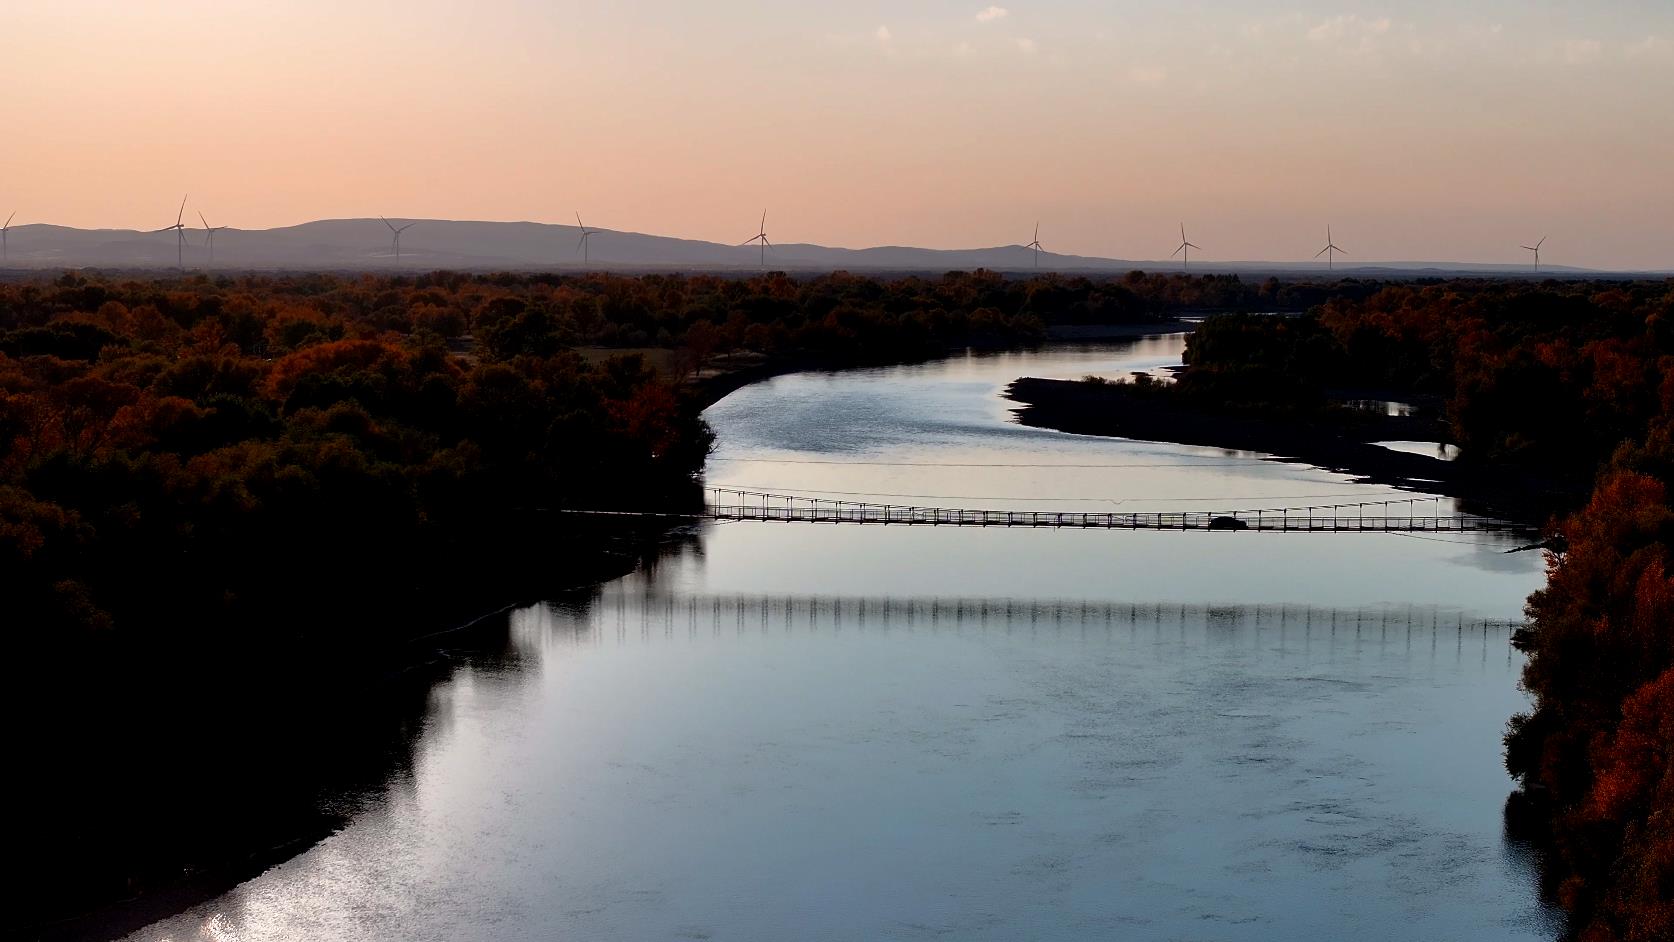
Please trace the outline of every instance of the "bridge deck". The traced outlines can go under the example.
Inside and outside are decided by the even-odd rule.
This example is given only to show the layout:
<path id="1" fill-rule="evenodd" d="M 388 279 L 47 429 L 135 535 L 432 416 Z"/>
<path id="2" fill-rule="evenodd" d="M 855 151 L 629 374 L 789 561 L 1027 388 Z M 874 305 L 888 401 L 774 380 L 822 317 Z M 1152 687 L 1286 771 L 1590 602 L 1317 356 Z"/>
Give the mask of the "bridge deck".
<path id="1" fill-rule="evenodd" d="M 746 491 L 711 490 L 702 516 L 715 520 L 839 524 L 865 524 L 910 526 L 1009 527 L 1150 530 L 1210 530 L 1284 532 L 1530 532 L 1530 527 L 1497 519 L 1461 513 L 1443 515 L 1415 513 L 1419 504 L 1435 501 L 1431 498 L 1361 504 L 1251 510 L 1130 512 L 994 510 L 910 506 L 821 499 Z"/>

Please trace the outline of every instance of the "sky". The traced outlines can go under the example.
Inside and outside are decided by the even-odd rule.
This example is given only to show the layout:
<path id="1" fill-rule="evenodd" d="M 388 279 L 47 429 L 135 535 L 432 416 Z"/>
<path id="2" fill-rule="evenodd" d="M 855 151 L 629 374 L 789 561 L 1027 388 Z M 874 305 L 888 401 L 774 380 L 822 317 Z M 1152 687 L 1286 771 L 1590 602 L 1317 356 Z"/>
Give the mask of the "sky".
<path id="1" fill-rule="evenodd" d="M 1184 224 L 1202 259 L 1295 261 L 1323 248 L 1327 224 L 1354 261 L 1517 262 L 1544 235 L 1543 262 L 1613 268 L 1674 268 L 1674 4 L 1664 0 L 1433 0 L 1260 3 L 1225 0 L 1039 0 L 804 3 L 787 0 L 478 0 L 474 1 L 8 0 L 4 13 L 7 77 L 0 99 L 0 209 L 24 222 L 153 229 L 170 223 L 183 193 L 215 224 L 256 229 L 327 218 L 374 216 L 573 222 L 578 210 L 590 226 L 737 243 L 752 235 L 764 206 L 774 242 L 963 248 L 1028 242 L 1036 221 L 1050 251 L 1135 259 L 1166 258 Z"/>

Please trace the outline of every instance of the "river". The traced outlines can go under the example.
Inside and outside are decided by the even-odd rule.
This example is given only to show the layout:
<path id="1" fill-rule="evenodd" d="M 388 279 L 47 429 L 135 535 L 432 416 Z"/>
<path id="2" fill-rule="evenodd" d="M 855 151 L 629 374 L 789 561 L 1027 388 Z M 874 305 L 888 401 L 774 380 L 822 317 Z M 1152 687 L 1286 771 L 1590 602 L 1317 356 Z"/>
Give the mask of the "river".
<path id="1" fill-rule="evenodd" d="M 363 800 L 345 828 L 218 898 L 132 935 L 134 940 L 1164 939 L 1553 939 L 1559 922 L 1538 899 L 1534 860 L 1504 833 L 1499 738 L 1507 717 L 1526 706 L 1507 624 L 1542 578 L 1540 559 L 1482 535 L 1294 534 L 917 528 L 726 522 L 706 526 L 646 569 L 586 594 L 512 612 L 507 656 L 463 666 L 436 688 L 409 762 Z M 719 438 L 709 483 L 811 496 L 1000 509 L 1217 509 L 1371 501 L 1410 496 L 1247 453 L 1065 435 L 1016 425 L 998 391 L 1017 376 L 1116 376 L 1178 362 L 1178 336 L 878 369 L 783 376 L 739 390 L 708 411 Z"/>

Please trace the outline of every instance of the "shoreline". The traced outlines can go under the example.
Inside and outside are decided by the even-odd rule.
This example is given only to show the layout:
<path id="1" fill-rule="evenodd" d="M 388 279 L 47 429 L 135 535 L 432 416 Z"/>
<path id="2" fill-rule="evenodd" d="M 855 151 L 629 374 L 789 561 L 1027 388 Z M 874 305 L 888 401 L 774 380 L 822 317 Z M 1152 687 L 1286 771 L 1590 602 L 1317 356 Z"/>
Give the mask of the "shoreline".
<path id="1" fill-rule="evenodd" d="M 1046 328 L 1046 340 L 1066 342 L 1140 339 L 1146 337 L 1189 333 L 1196 329 L 1198 324 L 1176 317 L 1168 321 L 1145 324 L 1118 324 L 1054 325 Z"/>
<path id="2" fill-rule="evenodd" d="M 1002 395 L 1020 406 L 1013 411 L 1021 425 L 1070 433 L 1239 450 L 1269 455 L 1270 460 L 1306 464 L 1355 477 L 1359 482 L 1456 498 L 1468 511 L 1542 527 L 1568 493 L 1557 483 L 1517 469 L 1443 459 L 1384 448 L 1374 442 L 1424 440 L 1434 420 L 1375 415 L 1347 416 L 1337 422 L 1321 417 L 1281 417 L 1220 411 L 1177 401 L 1166 393 L 1141 393 L 1131 385 L 1023 377 L 1008 385 Z"/>
<path id="3" fill-rule="evenodd" d="M 718 369 L 708 375 L 686 379 L 683 385 L 700 410 L 706 409 L 738 389 L 779 376 L 802 372 L 832 372 L 845 370 L 929 362 L 971 351 L 996 353 L 1025 349 L 1040 343 L 1136 340 L 1146 337 L 1182 334 L 1195 330 L 1197 324 L 1175 317 L 1159 321 L 1127 324 L 1064 325 L 1048 326 L 1037 344 L 1019 343 L 987 345 L 963 345 L 948 347 L 922 357 L 866 363 L 835 363 L 811 357 L 794 357 L 777 360 L 766 359 L 748 365 Z"/>
<path id="4" fill-rule="evenodd" d="M 529 591 L 500 591 L 430 613 L 413 634 L 394 636 L 364 648 L 326 652 L 315 662 L 323 666 L 311 680 L 313 695 L 329 708 L 313 710 L 291 730 L 278 730 L 253 711 L 247 719 L 257 729 L 325 737 L 322 726 L 332 709 L 353 709 L 352 735 L 325 748 L 341 760 L 317 778 L 304 775 L 296 784 L 300 794 L 343 788 L 341 764 L 357 761 L 346 749 L 357 748 L 376 754 L 398 755 L 413 721 L 412 707 L 475 658 L 496 658 L 510 612 L 544 600 L 580 597 L 639 568 L 648 539 L 659 549 L 678 539 L 679 524 L 649 527 L 608 527 L 590 552 L 563 560 L 579 570 L 563 583 Z M 44 942 L 123 937 L 223 894 L 238 885 L 309 850 L 336 832 L 351 813 L 301 798 L 295 804 L 257 806 L 235 826 L 248 837 L 241 848 L 216 847 L 212 835 L 191 855 L 162 862 L 179 869 L 177 877 L 148 884 L 159 860 L 140 861 L 129 868 L 143 880 L 122 897 L 88 898 L 79 911 L 58 913 L 9 929 Z M 360 786 L 353 783 L 333 800 L 353 802 Z M 206 822 L 205 835 L 216 829 Z"/>

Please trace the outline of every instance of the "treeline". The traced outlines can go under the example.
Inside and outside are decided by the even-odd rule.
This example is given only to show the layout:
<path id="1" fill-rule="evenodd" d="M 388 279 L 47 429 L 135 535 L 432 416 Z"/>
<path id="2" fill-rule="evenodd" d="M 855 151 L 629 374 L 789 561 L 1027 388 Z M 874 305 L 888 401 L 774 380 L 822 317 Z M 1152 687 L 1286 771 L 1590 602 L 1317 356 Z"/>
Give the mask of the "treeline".
<path id="1" fill-rule="evenodd" d="M 744 278 L 703 275 L 474 275 L 440 272 L 408 277 L 311 275 L 115 282 L 72 274 L 53 282 L 0 285 L 0 331 L 7 332 L 3 347 L 11 356 L 50 355 L 68 359 L 92 359 L 104 345 L 175 341 L 208 321 L 225 341 L 254 356 L 278 355 L 323 341 L 362 338 L 386 332 L 447 342 L 468 336 L 485 357 L 543 356 L 574 347 L 737 349 L 828 360 L 932 355 L 955 345 L 1004 345 L 1032 338 L 1048 325 L 1137 323 L 1194 310 L 1300 310 L 1344 289 L 1322 284 L 1246 284 L 1234 276 L 1131 275 L 1104 279 L 1050 275 L 1021 280 L 981 271 L 941 276 L 886 278 L 837 273 L 809 278 L 775 274 Z"/>
<path id="2" fill-rule="evenodd" d="M 153 630 L 155 599 L 168 597 L 171 622 L 187 624 L 290 605 L 368 584 L 426 584 L 426 567 L 464 543 L 491 539 L 485 526 L 531 508 L 667 502 L 700 471 L 709 439 L 677 380 L 717 354 L 745 352 L 773 361 L 836 365 L 921 358 L 963 345 L 1000 346 L 1036 341 L 1047 324 L 1141 322 L 1201 304 L 1270 307 L 1297 290 L 1221 277 L 1006 278 L 984 271 L 936 278 L 791 277 L 469 275 L 439 272 L 411 277 L 314 275 L 119 281 L 80 274 L 0 285 L 0 557 L 14 621 L 32 638 Z M 632 357 L 611 361 L 612 348 L 668 351 L 659 371 Z"/>
<path id="3" fill-rule="evenodd" d="M 52 286 L 0 286 L 0 546 L 13 624 L 30 627 L 25 636 L 154 633 L 371 586 L 416 583 L 448 548 L 493 535 L 496 522 L 540 507 L 585 506 L 631 496 L 654 503 L 676 499 L 701 470 L 710 434 L 670 382 L 634 357 L 590 361 L 569 350 L 458 356 L 428 324 L 429 309 L 359 282 L 371 303 L 359 309 L 310 300 L 308 292 L 261 294 L 259 282 L 224 291 L 209 283 L 114 285 L 67 278 Z M 167 599 L 168 629 L 156 618 L 159 599 Z"/>
<path id="4" fill-rule="evenodd" d="M 1234 278 L 1006 279 L 986 271 L 935 278 L 791 277 L 469 275 L 439 272 L 411 277 L 314 275 L 119 281 L 71 273 L 54 280 L 0 284 L 0 545 L 17 625 L 55 625 L 51 632 L 137 631 L 160 595 L 182 623 L 294 601 L 300 571 L 310 592 L 349 591 L 379 570 L 410 574 L 490 521 L 533 508 L 667 501 L 700 472 L 709 437 L 678 384 L 682 374 L 718 354 L 747 352 L 766 359 L 836 365 L 917 358 L 965 345 L 1010 345 L 1037 340 L 1047 324 L 1135 322 L 1203 303 L 1266 306 L 1288 289 L 1244 286 Z M 633 356 L 612 359 L 612 349 L 664 350 L 657 371 Z"/>
<path id="5" fill-rule="evenodd" d="M 1674 356 L 1674 286 L 1664 282 L 1626 283 L 1454 281 L 1428 285 L 1387 286 L 1364 298 L 1334 297 L 1301 318 L 1212 317 L 1187 341 L 1188 387 L 1222 390 L 1226 397 L 1282 403 L 1315 403 L 1331 392 L 1438 400 L 1463 462 L 1515 462 L 1566 478 L 1585 490 L 1619 443 L 1638 439 L 1663 409 L 1662 385 Z"/>
<path id="6" fill-rule="evenodd" d="M 1291 405 L 1308 402 L 1328 388 L 1375 386 L 1438 397 L 1463 461 L 1496 461 L 1556 473 L 1573 485 L 1570 509 L 1557 524 L 1567 548 L 1552 557 L 1547 585 L 1528 602 L 1530 659 L 1523 682 L 1535 698 L 1534 711 L 1511 721 L 1506 741 L 1506 764 L 1522 785 L 1507 806 L 1516 824 L 1532 826 L 1545 839 L 1548 883 L 1571 917 L 1572 934 L 1586 942 L 1645 942 L 1674 938 L 1674 496 L 1674 281 L 1606 284 L 1465 282 L 1386 288 L 1366 298 L 1333 298 L 1304 319 L 1213 318 L 1191 339 L 1189 380 L 1207 389 Z"/>

